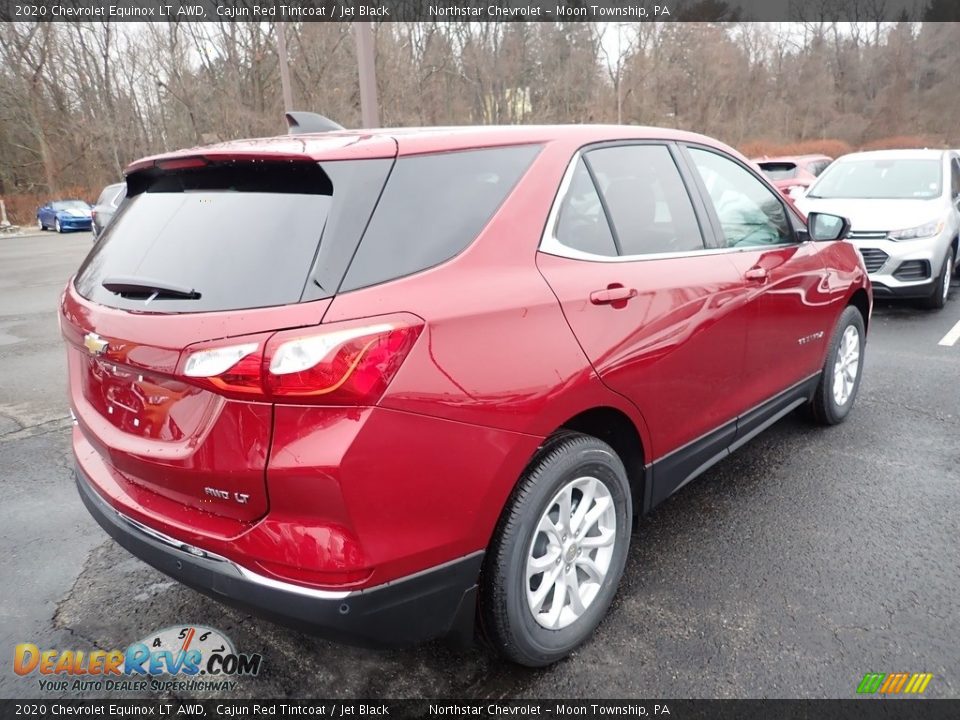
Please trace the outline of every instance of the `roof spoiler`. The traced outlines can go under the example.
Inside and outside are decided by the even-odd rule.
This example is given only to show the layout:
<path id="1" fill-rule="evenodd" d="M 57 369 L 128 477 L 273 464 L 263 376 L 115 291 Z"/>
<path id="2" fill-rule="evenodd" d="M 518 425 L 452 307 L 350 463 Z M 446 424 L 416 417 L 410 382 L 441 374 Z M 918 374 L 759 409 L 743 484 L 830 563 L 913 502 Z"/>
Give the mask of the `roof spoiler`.
<path id="1" fill-rule="evenodd" d="M 288 127 L 288 134 L 318 133 L 345 130 L 342 126 L 326 117 L 316 113 L 301 111 L 291 111 L 285 113 L 285 117 Z"/>

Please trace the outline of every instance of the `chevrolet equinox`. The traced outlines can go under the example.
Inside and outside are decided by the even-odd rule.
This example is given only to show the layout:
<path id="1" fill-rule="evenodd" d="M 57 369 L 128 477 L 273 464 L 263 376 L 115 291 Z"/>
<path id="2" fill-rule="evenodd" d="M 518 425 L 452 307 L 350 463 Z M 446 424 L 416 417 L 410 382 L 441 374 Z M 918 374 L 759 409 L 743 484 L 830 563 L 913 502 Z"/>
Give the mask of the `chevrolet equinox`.
<path id="1" fill-rule="evenodd" d="M 322 132 L 233 142 L 138 160 L 126 169 L 127 200 L 63 293 L 60 320 L 67 346 L 77 485 L 89 512 L 122 546 L 155 568 L 212 597 L 342 641 L 373 645 L 409 644 L 436 637 L 471 638 L 475 628 L 508 659 L 530 666 L 544 666 L 567 655 L 591 635 L 610 605 L 624 569 L 635 517 L 648 512 L 695 477 L 797 407 L 825 425 L 842 422 L 853 406 L 860 381 L 872 298 L 867 273 L 839 215 L 798 213 L 737 151 L 701 135 L 654 128 L 603 126 L 521 126 Z"/>

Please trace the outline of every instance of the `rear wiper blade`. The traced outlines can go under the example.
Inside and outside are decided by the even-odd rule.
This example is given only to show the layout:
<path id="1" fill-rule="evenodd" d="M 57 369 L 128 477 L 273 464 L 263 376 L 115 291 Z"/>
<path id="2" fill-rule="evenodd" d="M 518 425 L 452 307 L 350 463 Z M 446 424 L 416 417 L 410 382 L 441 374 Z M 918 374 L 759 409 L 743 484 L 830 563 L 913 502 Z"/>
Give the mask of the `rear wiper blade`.
<path id="1" fill-rule="evenodd" d="M 201 293 L 193 289 L 175 285 L 167 282 L 144 278 L 122 277 L 110 277 L 102 280 L 101 285 L 110 292 L 123 296 L 143 296 L 150 300 L 159 297 L 164 298 L 187 299 L 197 299 L 201 298 Z"/>

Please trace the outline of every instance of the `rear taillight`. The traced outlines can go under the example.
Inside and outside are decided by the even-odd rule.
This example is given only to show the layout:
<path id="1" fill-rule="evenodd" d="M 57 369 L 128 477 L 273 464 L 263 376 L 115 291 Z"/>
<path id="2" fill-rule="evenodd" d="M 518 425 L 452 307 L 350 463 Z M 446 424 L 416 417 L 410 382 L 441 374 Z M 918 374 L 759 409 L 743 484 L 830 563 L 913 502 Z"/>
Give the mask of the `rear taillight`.
<path id="1" fill-rule="evenodd" d="M 261 373 L 262 357 L 260 341 L 219 347 L 194 351 L 187 358 L 181 373 L 188 378 L 194 379 L 211 389 L 230 394 L 250 397 L 260 395 L 262 390 Z"/>
<path id="2" fill-rule="evenodd" d="M 247 338 L 241 343 L 206 343 L 191 350 L 183 362 L 181 375 L 189 381 L 228 396 L 244 399 L 279 402 L 342 405 L 368 405 L 377 403 L 423 330 L 423 321 L 413 315 L 397 314 L 358 321 L 350 321 Z"/>

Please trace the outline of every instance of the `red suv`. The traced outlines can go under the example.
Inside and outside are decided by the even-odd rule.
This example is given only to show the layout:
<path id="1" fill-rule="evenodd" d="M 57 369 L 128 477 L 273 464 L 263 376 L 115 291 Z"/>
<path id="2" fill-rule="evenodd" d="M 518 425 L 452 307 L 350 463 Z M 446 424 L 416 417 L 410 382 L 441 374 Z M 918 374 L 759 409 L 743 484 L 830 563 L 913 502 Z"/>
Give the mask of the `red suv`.
<path id="1" fill-rule="evenodd" d="M 163 572 L 218 599 L 347 641 L 376 645 L 410 643 L 438 636 L 471 637 L 476 618 L 489 641 L 513 661 L 537 667 L 560 659 L 588 637 L 609 607 L 624 567 L 634 520 L 794 408 L 806 405 L 823 424 L 843 421 L 856 397 L 872 300 L 866 273 L 853 246 L 841 240 L 849 224 L 832 214 L 803 217 L 735 151 L 702 135 L 640 127 L 517 127 L 332 132 L 235 142 L 140 160 L 127 170 L 128 200 L 64 291 L 61 322 L 67 342 L 78 490 L 93 516 L 122 546 Z"/>

